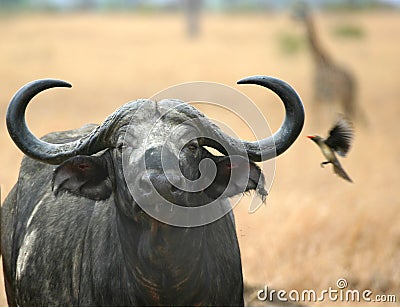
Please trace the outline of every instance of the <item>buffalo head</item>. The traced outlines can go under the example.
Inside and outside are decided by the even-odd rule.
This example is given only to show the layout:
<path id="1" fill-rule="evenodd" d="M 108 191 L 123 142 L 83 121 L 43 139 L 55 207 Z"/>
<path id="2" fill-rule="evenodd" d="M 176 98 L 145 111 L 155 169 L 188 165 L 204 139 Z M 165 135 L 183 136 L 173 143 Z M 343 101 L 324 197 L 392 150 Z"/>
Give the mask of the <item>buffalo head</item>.
<path id="1" fill-rule="evenodd" d="M 149 100 L 139 100 L 128 103 L 116 111 L 89 134 L 75 141 L 63 144 L 48 143 L 35 137 L 28 129 L 25 120 L 25 110 L 30 100 L 40 92 L 53 87 L 71 87 L 68 83 L 58 80 L 39 80 L 28 84 L 17 92 L 10 104 L 7 115 L 7 127 L 12 138 L 17 145 L 27 156 L 49 164 L 59 164 L 54 173 L 53 182 L 53 189 L 56 194 L 65 191 L 95 200 L 107 199 L 113 195 L 119 208 L 128 216 L 137 220 L 140 209 L 144 205 L 154 211 L 164 210 L 164 215 L 174 205 L 193 208 L 209 204 L 220 198 L 224 199 L 251 190 L 256 190 L 263 199 L 268 194 L 264 187 L 264 177 L 260 169 L 254 162 L 265 161 L 283 153 L 295 140 L 301 131 L 304 120 L 303 104 L 297 94 L 286 82 L 270 77 L 256 76 L 240 80 L 239 84 L 257 84 L 273 90 L 284 103 L 286 115 L 284 122 L 277 132 L 268 138 L 253 142 L 233 138 L 225 133 L 194 107 L 179 100 L 164 100 L 157 102 Z M 223 156 L 215 156 L 204 147 L 210 147 L 219 151 Z"/>

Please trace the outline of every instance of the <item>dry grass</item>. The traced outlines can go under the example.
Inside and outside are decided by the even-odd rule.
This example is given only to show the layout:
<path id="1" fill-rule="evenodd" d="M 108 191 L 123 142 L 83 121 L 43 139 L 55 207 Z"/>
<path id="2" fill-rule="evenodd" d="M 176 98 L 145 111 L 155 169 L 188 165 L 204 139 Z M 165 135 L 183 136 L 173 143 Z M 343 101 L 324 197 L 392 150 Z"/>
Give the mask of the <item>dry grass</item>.
<path id="1" fill-rule="evenodd" d="M 343 164 L 356 183 L 351 185 L 333 175 L 330 169 L 321 169 L 318 164 L 323 160 L 316 146 L 304 137 L 307 133 L 325 133 L 331 124 L 332 115 L 325 109 L 316 111 L 311 102 L 311 63 L 307 53 L 303 52 L 291 57 L 280 55 L 275 34 L 292 30 L 301 35 L 301 29 L 284 15 L 228 16 L 205 16 L 202 36 L 197 40 L 192 41 L 185 38 L 182 16 L 166 15 L 141 16 L 128 14 L 18 15 L 0 17 L 1 56 L 0 75 L 0 161 L 2 192 L 2 201 L 16 180 L 21 154 L 12 143 L 5 129 L 5 111 L 10 98 L 19 87 L 32 80 L 46 77 L 61 78 L 74 84 L 73 90 L 55 90 L 44 93 L 28 110 L 28 122 L 35 134 L 42 135 L 51 131 L 74 128 L 90 122 L 100 122 L 117 107 L 130 100 L 150 96 L 167 87 L 182 82 L 201 80 L 214 81 L 234 86 L 236 80 L 249 75 L 262 74 L 277 76 L 288 81 L 298 90 L 307 108 L 307 119 L 304 133 L 292 148 L 277 160 L 276 178 L 266 206 L 253 215 L 247 215 L 247 203 L 242 203 L 236 210 L 237 222 L 242 248 L 245 279 L 252 283 L 287 289 L 325 289 L 336 284 L 337 278 L 346 277 L 353 288 L 361 289 L 368 288 L 377 293 L 396 293 L 400 300 L 400 202 L 397 189 L 400 182 L 400 145 L 398 137 L 400 107 L 399 58 L 400 19 L 397 13 L 365 13 L 351 16 L 367 33 L 364 39 L 346 42 L 324 35 L 324 43 L 339 60 L 353 70 L 358 77 L 360 92 L 360 102 L 370 118 L 370 127 L 357 127 L 354 147 Z M 283 117 L 282 108 L 273 96 L 258 87 L 239 88 L 258 103 L 275 131 Z M 328 35 L 332 25 L 350 16 L 318 16 L 322 34 Z M 6 305 L 2 290 L 0 305 Z"/>

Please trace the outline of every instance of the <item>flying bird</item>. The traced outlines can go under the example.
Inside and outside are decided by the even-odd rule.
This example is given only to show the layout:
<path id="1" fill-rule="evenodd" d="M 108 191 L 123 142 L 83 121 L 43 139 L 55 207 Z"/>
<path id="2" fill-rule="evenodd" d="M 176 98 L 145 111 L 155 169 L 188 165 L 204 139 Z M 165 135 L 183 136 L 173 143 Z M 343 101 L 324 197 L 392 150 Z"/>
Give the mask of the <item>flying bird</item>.
<path id="1" fill-rule="evenodd" d="M 318 135 L 306 136 L 317 144 L 320 148 L 327 161 L 321 163 L 321 167 L 325 167 L 323 166 L 330 163 L 333 165 L 333 169 L 335 173 L 344 179 L 350 182 L 354 182 L 352 180 L 344 170 L 336 156 L 335 152 L 336 153 L 343 157 L 345 157 L 349 150 L 351 146 L 353 140 L 354 134 L 353 126 L 345 117 L 340 117 L 332 128 L 329 132 L 329 136 L 325 139 Z"/>

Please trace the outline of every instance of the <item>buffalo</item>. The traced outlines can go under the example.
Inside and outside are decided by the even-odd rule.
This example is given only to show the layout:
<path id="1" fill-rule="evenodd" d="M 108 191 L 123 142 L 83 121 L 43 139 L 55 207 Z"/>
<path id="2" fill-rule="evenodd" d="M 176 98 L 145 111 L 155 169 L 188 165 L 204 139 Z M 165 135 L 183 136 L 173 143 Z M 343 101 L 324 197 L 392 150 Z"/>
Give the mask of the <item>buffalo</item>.
<path id="1" fill-rule="evenodd" d="M 67 82 L 51 79 L 33 81 L 20 89 L 11 100 L 6 117 L 9 134 L 24 155 L 18 181 L 6 199 L 1 212 L 1 249 L 7 298 L 10 306 L 36 306 L 65 305 L 72 306 L 183 305 L 243 305 L 243 283 L 241 259 L 234 219 L 228 197 L 253 190 L 263 199 L 268 195 L 264 187 L 264 175 L 255 162 L 265 161 L 283 153 L 291 146 L 301 132 L 304 121 L 304 112 L 301 100 L 293 88 L 284 81 L 272 77 L 254 76 L 239 80 L 239 84 L 256 84 L 270 89 L 279 96 L 285 107 L 285 119 L 278 131 L 268 138 L 253 142 L 237 139 L 225 133 L 192 105 L 173 99 L 159 101 L 139 100 L 127 103 L 112 114 L 100 125 L 88 125 L 76 130 L 50 133 L 40 140 L 30 132 L 25 121 L 26 107 L 33 97 L 44 90 L 56 87 L 71 87 Z M 216 149 L 221 155 L 212 154 L 210 148 Z M 207 210 L 195 211 L 206 206 Z M 209 211 L 215 218 L 210 220 Z"/>

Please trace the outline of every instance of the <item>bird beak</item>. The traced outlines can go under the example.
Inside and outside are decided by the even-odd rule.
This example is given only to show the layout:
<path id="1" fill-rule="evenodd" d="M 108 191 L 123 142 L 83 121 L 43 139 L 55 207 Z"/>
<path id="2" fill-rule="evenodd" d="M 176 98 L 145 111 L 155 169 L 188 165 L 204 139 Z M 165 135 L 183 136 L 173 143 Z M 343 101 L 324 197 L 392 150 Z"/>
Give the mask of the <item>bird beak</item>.
<path id="1" fill-rule="evenodd" d="M 307 136 L 307 138 L 312 139 L 316 136 Z"/>

